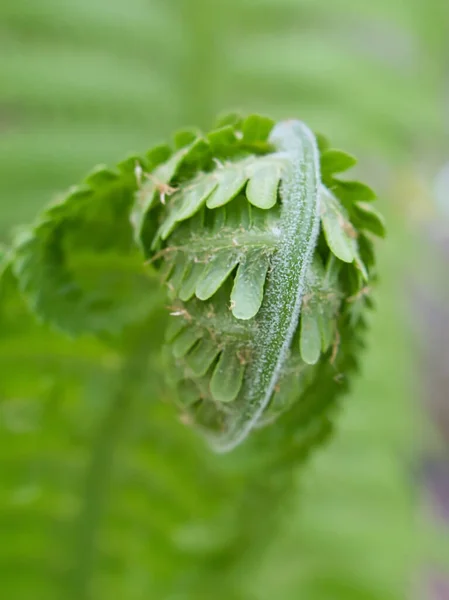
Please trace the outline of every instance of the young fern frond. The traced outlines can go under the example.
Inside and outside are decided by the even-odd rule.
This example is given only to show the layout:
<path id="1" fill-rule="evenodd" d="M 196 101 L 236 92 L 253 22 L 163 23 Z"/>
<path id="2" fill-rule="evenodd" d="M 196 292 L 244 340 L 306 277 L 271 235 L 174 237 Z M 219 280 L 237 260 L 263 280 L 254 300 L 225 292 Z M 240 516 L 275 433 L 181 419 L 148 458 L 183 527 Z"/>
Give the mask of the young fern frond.
<path id="1" fill-rule="evenodd" d="M 314 398 L 309 412 L 322 416 L 320 406 L 331 405 L 339 388 L 334 379 L 350 370 L 364 324 L 364 312 L 370 305 L 370 286 L 375 274 L 371 234 L 384 235 L 383 221 L 369 203 L 375 196 L 366 185 L 341 179 L 338 174 L 354 165 L 354 157 L 329 147 L 328 142 L 297 120 L 275 123 L 266 117 L 229 115 L 220 121 L 217 128 L 206 135 L 193 131 L 182 131 L 175 136 L 175 149 L 160 145 L 142 157 L 131 157 L 114 171 L 99 167 L 61 201 L 48 209 L 33 228 L 19 236 L 13 254 L 13 269 L 23 292 L 37 316 L 72 335 L 87 332 L 99 335 L 116 333 L 129 324 L 143 321 L 151 309 L 157 277 L 166 283 L 171 319 L 166 335 L 169 377 L 176 382 L 178 403 L 184 420 L 201 430 L 217 451 L 228 451 L 240 443 L 252 429 L 270 421 L 294 404 L 307 413 L 308 398 Z M 317 382 L 328 397 L 317 398 L 314 390 Z"/>
<path id="2" fill-rule="evenodd" d="M 32 230 L 24 231 L 18 236 L 14 267 L 22 288 L 38 316 L 62 330 L 74 335 L 87 331 L 95 333 L 113 333 L 119 331 L 129 322 L 145 316 L 148 312 L 148 303 L 154 283 L 148 278 L 139 252 L 134 243 L 130 226 L 126 227 L 132 196 L 136 187 L 134 172 L 134 160 L 119 164 L 117 171 L 102 167 L 96 168 L 81 185 L 73 188 L 64 199 L 45 210 Z M 132 305 L 132 315 L 128 312 Z"/>

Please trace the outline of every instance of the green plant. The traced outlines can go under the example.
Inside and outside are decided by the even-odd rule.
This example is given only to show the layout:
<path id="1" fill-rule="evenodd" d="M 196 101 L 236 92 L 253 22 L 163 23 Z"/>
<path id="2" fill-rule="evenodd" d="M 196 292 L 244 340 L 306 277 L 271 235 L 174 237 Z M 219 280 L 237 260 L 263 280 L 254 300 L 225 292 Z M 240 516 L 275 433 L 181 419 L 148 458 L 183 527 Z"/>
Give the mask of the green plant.
<path id="1" fill-rule="evenodd" d="M 364 311 L 370 304 L 368 282 L 374 275 L 371 232 L 383 235 L 383 222 L 371 206 L 358 200 L 372 200 L 370 188 L 337 176 L 355 162 L 350 155 L 331 149 L 323 136 L 316 137 L 299 121 L 275 125 L 269 119 L 251 116 L 243 120 L 229 116 L 207 136 L 185 131 L 175 135 L 175 152 L 159 145 L 144 157 L 133 157 L 120 164 L 117 171 L 99 167 L 77 188 L 45 210 L 32 229 L 22 229 L 13 248 L 5 254 L 2 281 L 3 338 L 15 340 L 16 348 L 22 348 L 21 332 L 28 334 L 36 327 L 24 315 L 23 297 L 35 315 L 52 327 L 82 338 L 55 347 L 57 354 L 51 361 L 59 376 L 42 384 L 40 368 L 24 389 L 42 389 L 45 407 L 76 365 L 61 359 L 65 352 L 87 354 L 79 367 L 98 373 L 106 367 L 105 377 L 117 382 L 102 388 L 104 418 L 86 475 L 86 495 L 74 541 L 77 559 L 62 579 L 77 598 L 86 597 L 95 553 L 95 531 L 102 514 L 116 453 L 131 396 L 156 395 L 147 405 L 148 416 L 170 443 L 151 447 L 162 474 L 174 468 L 169 490 L 152 495 L 151 506 L 165 523 L 153 550 L 168 556 L 160 563 L 176 572 L 183 568 L 172 553 L 187 543 L 187 554 L 204 553 L 204 569 L 184 589 L 208 589 L 213 555 L 222 576 L 233 571 L 248 553 L 248 543 L 256 552 L 258 539 L 266 537 L 276 521 L 277 511 L 292 484 L 290 466 L 304 459 L 315 445 L 329 436 L 336 395 L 347 388 L 347 376 L 354 368 L 364 326 Z M 254 425 L 265 425 L 227 459 L 209 465 L 211 454 L 198 455 L 184 425 L 177 425 L 172 411 L 160 400 L 170 396 L 186 420 L 202 429 L 220 451 L 237 445 Z M 171 528 L 182 524 L 175 515 L 200 501 L 205 511 L 191 532 L 177 533 L 178 543 L 169 542 Z M 166 308 L 160 276 L 166 279 L 172 314 L 165 334 L 169 358 L 161 355 Z M 81 411 L 82 421 L 98 418 L 97 402 Z M 153 556 L 149 563 L 160 595 L 162 582 Z M 195 483 L 198 477 L 206 481 L 210 492 L 198 496 Z M 284 319 L 271 331 L 272 310 Z M 45 348 L 57 336 L 44 328 Z M 157 374 L 171 363 L 168 383 Z M 94 334 L 99 343 L 85 340 L 84 333 Z M 255 507 L 250 498 L 265 496 Z M 209 515 L 207 530 L 199 523 Z M 266 510 L 270 505 L 273 519 L 267 519 Z M 166 585 L 176 585 L 173 576 Z"/>
<path id="2" fill-rule="evenodd" d="M 412 534 L 409 489 L 410 417 L 414 385 L 411 346 L 405 334 L 400 283 L 409 255 L 403 248 L 403 218 L 393 222 L 395 194 L 385 193 L 384 169 L 394 173 L 395 161 L 407 159 L 414 173 L 445 138 L 439 100 L 445 53 L 436 51 L 436 43 L 447 41 L 447 8 L 438 0 L 365 3 L 353 0 L 328 3 L 303 0 L 154 2 L 85 0 L 73 3 L 16 1 L 1 4 L 0 175 L 0 238 L 5 239 L 14 223 L 29 221 L 43 204 L 101 159 L 111 164 L 130 148 L 140 150 L 164 138 L 172 128 L 187 123 L 206 125 L 223 104 L 266 112 L 280 119 L 297 114 L 314 128 L 322 127 L 337 144 L 364 156 L 363 165 L 383 166 L 368 176 L 382 192 L 391 235 L 382 249 L 374 325 L 362 376 L 345 402 L 337 435 L 305 470 L 296 468 L 310 443 L 328 435 L 330 425 L 327 417 L 301 431 L 281 416 L 274 427 L 265 427 L 229 455 L 214 456 L 175 418 L 173 394 L 162 381 L 165 363 L 159 353 L 167 318 L 155 279 L 151 297 L 155 303 L 142 334 L 146 342 L 139 347 L 130 326 L 122 338 L 79 336 L 74 342 L 30 318 L 10 271 L 3 280 L 0 310 L 0 390 L 1 528 L 0 569 L 3 595 L 13 598 L 175 598 L 268 598 L 328 600 L 404 598 L 415 564 L 406 551 Z M 126 368 L 134 362 L 142 377 Z M 286 525 L 281 529 L 276 522 L 280 515 Z M 317 488 L 308 495 L 310 479 Z"/>
<path id="3" fill-rule="evenodd" d="M 172 382 L 178 382 L 178 402 L 185 418 L 206 433 L 218 449 L 233 449 L 259 422 L 269 421 L 299 399 L 302 413 L 318 380 L 324 389 L 318 407 L 330 407 L 337 388 L 336 375 L 347 378 L 360 343 L 374 265 L 371 234 L 384 235 L 382 220 L 366 201 L 374 197 L 369 187 L 337 176 L 355 163 L 353 157 L 329 147 L 329 143 L 296 120 L 275 125 L 270 119 L 253 116 L 244 119 L 231 115 L 206 136 L 187 130 L 175 135 L 175 151 L 160 145 L 141 158 L 129 158 L 115 172 L 100 166 L 82 184 L 44 212 L 33 229 L 22 232 L 12 252 L 11 267 L 32 310 L 45 321 L 71 334 L 86 332 L 103 335 L 119 334 L 126 326 L 147 319 L 155 292 L 154 272 L 160 272 L 168 285 L 172 318 L 166 335 L 173 357 Z M 295 424 L 300 432 L 311 416 L 307 415 Z M 312 404 L 307 412 L 319 414 L 320 410 Z"/>

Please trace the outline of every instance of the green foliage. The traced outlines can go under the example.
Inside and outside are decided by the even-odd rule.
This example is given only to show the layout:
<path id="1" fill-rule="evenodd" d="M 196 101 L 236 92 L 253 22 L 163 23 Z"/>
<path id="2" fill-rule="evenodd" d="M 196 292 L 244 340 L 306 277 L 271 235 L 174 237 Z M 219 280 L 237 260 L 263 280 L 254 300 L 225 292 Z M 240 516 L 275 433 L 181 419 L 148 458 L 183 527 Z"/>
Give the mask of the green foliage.
<path id="1" fill-rule="evenodd" d="M 364 327 L 363 310 L 369 303 L 367 287 L 374 268 L 373 245 L 364 230 L 363 211 L 358 210 L 359 232 L 349 220 L 358 208 L 357 199 L 372 199 L 373 193 L 363 184 L 338 179 L 336 175 L 356 162 L 351 156 L 330 148 L 321 136 L 322 156 L 312 132 L 301 122 L 289 121 L 275 125 L 271 120 L 253 115 L 212 131 L 206 136 L 185 130 L 174 135 L 175 151 L 161 145 L 148 152 L 145 158 L 129 158 L 115 172 L 99 166 L 64 198 L 45 211 L 31 231 L 22 231 L 12 251 L 11 266 L 29 305 L 39 318 L 69 333 L 115 334 L 147 317 L 157 296 L 155 276 L 146 275 L 138 244 L 167 282 L 173 319 L 168 334 L 177 369 L 168 373 L 177 384 L 183 419 L 205 431 L 215 447 L 226 451 L 238 445 L 259 422 L 286 410 L 295 401 L 305 404 L 316 379 L 335 378 L 327 364 L 346 377 L 349 364 L 356 359 L 343 349 L 359 346 L 359 329 Z M 333 405 L 331 398 L 323 398 L 322 404 Z M 370 226 L 377 215 L 370 212 Z"/>
<path id="2" fill-rule="evenodd" d="M 177 365 L 180 406 L 185 418 L 211 434 L 215 446 L 228 449 L 240 442 L 260 419 L 268 405 L 271 417 L 284 410 L 299 397 L 304 398 L 313 378 L 325 376 L 315 365 L 323 352 L 322 363 L 332 359 L 337 373 L 340 369 L 340 361 L 335 362 L 337 340 L 344 329 L 347 338 L 356 338 L 362 308 L 368 301 L 364 292 L 370 275 L 358 252 L 363 251 L 369 270 L 373 268 L 372 243 L 363 233 L 363 219 L 358 233 L 348 219 L 359 207 L 347 190 L 353 189 L 355 199 L 372 197 L 372 192 L 361 184 L 340 180 L 335 175 L 356 162 L 345 153 L 325 148 L 326 143 L 322 137 L 321 175 L 328 188 L 319 182 L 319 154 L 310 132 L 300 124 L 280 124 L 273 128 L 273 123 L 254 115 L 195 139 L 147 176 L 151 184 L 144 191 L 146 212 L 141 210 L 142 198 L 137 201 L 137 230 L 142 233 L 142 223 L 161 222 L 153 238 L 141 239 L 147 257 L 155 251 L 171 296 L 172 318 L 169 335 Z M 320 209 L 324 238 L 317 240 Z M 160 179 L 158 172 L 170 173 L 172 179 Z M 334 194 L 341 194 L 346 210 Z M 169 200 L 165 198 L 165 189 L 172 190 Z M 300 303 L 303 315 L 298 326 Z"/>
<path id="3" fill-rule="evenodd" d="M 134 328 L 129 310 L 117 315 L 116 306 L 107 307 L 121 325 L 128 323 L 124 336 L 95 342 L 89 334 L 72 342 L 29 317 L 9 268 L 2 277 L 0 311 L 0 456 L 1 460 L 0 517 L 3 543 L 0 558 L 2 593 L 10 598 L 184 598 L 262 599 L 398 599 L 407 596 L 415 567 L 410 499 L 407 478 L 412 365 L 401 319 L 398 285 L 406 254 L 397 235 L 403 224 L 392 223 L 390 207 L 388 252 L 379 265 L 383 280 L 368 358 L 337 426 L 338 434 L 302 474 L 296 470 L 310 446 L 328 436 L 331 427 L 319 400 L 333 395 L 317 385 L 309 403 L 294 407 L 272 427 L 265 427 L 229 456 L 214 456 L 178 421 L 172 405 L 174 392 L 166 392 L 162 381 L 165 362 L 156 350 L 161 345 L 167 318 L 149 269 L 133 273 L 121 301 L 127 301 L 129 291 L 151 288 L 148 320 Z M 0 6 L 0 75 L 0 236 L 4 239 L 12 224 L 31 220 L 40 207 L 99 161 L 112 163 L 131 150 L 138 152 L 166 137 L 171 129 L 188 122 L 209 126 L 216 111 L 227 105 L 271 114 L 280 119 L 295 115 L 330 134 L 335 143 L 364 156 L 365 172 L 369 156 L 383 169 L 369 173 L 372 181 L 398 159 L 427 163 L 444 139 L 441 93 L 448 24 L 447 3 L 436 0 L 364 3 L 354 0 L 331 2 L 281 0 L 212 2 L 83 0 L 71 2 L 17 0 Z M 115 277 L 111 270 L 98 289 L 96 277 L 79 278 L 81 263 L 77 264 L 74 295 L 98 310 Z M 350 222 L 359 230 L 358 214 L 377 236 L 384 230 L 370 205 L 359 205 Z M 119 235 L 129 260 L 120 276 L 136 265 L 127 222 Z M 106 239 L 97 266 L 118 255 Z M 89 262 L 99 245 L 87 235 L 82 242 Z M 316 334 L 303 352 L 317 353 Z M 101 323 L 95 317 L 88 321 L 94 332 L 102 331 Z M 65 239 L 63 249 L 66 260 L 75 240 Z"/>
<path id="4" fill-rule="evenodd" d="M 76 597 L 85 597 L 95 554 L 93 532 L 102 516 L 108 480 L 131 396 L 152 393 L 158 378 L 153 371 L 159 362 L 154 313 L 160 311 L 161 299 L 154 276 L 146 275 L 138 265 L 145 260 L 136 243 L 139 238 L 145 254 L 154 258 L 166 275 L 172 295 L 181 289 L 188 264 L 195 265 L 191 236 L 200 238 L 208 256 L 193 289 L 198 298 L 176 307 L 180 313 L 192 312 L 196 303 L 211 299 L 212 305 L 198 308 L 198 326 L 205 318 L 211 322 L 203 330 L 216 332 L 208 338 L 219 350 L 210 352 L 213 361 L 219 356 L 211 376 L 205 373 L 195 382 L 208 386 L 212 401 L 193 399 L 194 421 L 214 430 L 217 417 L 206 416 L 215 406 L 232 404 L 231 412 L 216 412 L 230 422 L 214 442 L 223 449 L 234 447 L 256 423 L 269 400 L 268 421 L 282 409 L 282 419 L 257 433 L 252 444 L 245 445 L 237 462 L 216 462 L 225 489 L 233 490 L 234 503 L 226 524 L 229 536 L 218 543 L 218 553 L 229 553 L 232 567 L 243 551 L 241 537 L 267 536 L 264 502 L 276 504 L 292 485 L 289 465 L 303 459 L 330 432 L 330 420 L 325 414 L 339 390 L 335 380 L 334 349 L 330 350 L 337 315 L 339 319 L 341 360 L 338 365 L 345 377 L 353 366 L 358 339 L 352 328 L 362 322 L 349 294 L 360 292 L 368 271 L 361 264 L 354 232 L 347 242 L 353 254 L 343 257 L 348 269 L 339 284 L 334 245 L 318 239 L 320 197 L 325 193 L 332 198 L 338 219 L 326 222 L 327 203 L 322 206 L 325 237 L 338 239 L 337 229 L 351 227 L 337 199 L 319 180 L 319 153 L 312 133 L 300 123 L 276 125 L 270 135 L 271 122 L 254 117 L 213 132 L 206 138 L 177 134 L 175 144 L 184 144 L 171 157 L 157 149 L 121 164 L 118 172 L 98 167 L 85 181 L 44 212 L 32 229 L 22 231 L 16 244 L 6 256 L 2 279 L 5 331 L 23 318 L 22 300 L 17 297 L 17 285 L 38 317 L 71 334 L 90 333 L 103 334 L 122 333 L 99 351 L 116 353 L 117 383 L 105 386 L 109 396 L 86 469 L 86 497 L 79 510 L 79 528 L 72 541 L 80 557 L 74 567 L 62 569 Z M 271 260 L 262 272 L 262 301 L 248 319 L 225 314 L 230 311 L 220 289 L 236 265 L 261 260 L 252 248 L 266 249 L 271 229 Z M 196 362 L 189 351 L 196 348 L 201 336 L 190 325 L 168 329 L 175 359 Z M 207 245 L 209 216 L 204 211 L 213 213 L 211 234 L 219 235 L 231 227 L 231 238 L 242 233 L 243 244 L 223 244 L 225 270 L 216 264 L 221 252 Z M 246 497 L 270 481 L 263 503 L 259 502 L 258 512 L 247 518 Z M 340 297 L 339 286 L 344 284 L 349 313 L 333 301 L 320 301 L 330 284 L 332 297 Z M 258 229 L 256 245 L 251 246 L 245 227 L 244 211 Z M 233 287 L 245 298 L 249 295 L 239 266 Z M 319 371 L 302 375 L 307 363 L 317 363 L 323 342 L 324 353 Z M 332 177 L 333 159 L 323 177 L 338 194 L 339 180 Z M 275 186 L 264 178 L 259 197 L 257 183 L 261 171 L 275 175 Z M 302 303 L 307 320 L 298 327 L 299 353 L 294 336 Z M 199 453 L 195 470 L 203 476 L 207 470 Z M 184 408 L 189 389 L 182 381 L 179 387 Z M 318 355 L 314 355 L 313 328 L 317 328 L 319 339 Z M 246 373 L 238 358 L 240 352 L 249 355 Z M 302 399 L 289 411 L 284 411 L 301 390 Z M 171 256 L 171 248 L 181 254 L 182 268 Z M 178 189 L 166 205 L 162 193 Z M 234 198 L 247 208 L 233 212 Z M 158 398 L 150 402 L 157 415 L 160 410 Z M 283 391 L 271 397 L 278 380 Z M 236 176 L 238 187 L 221 170 Z M 95 364 L 96 378 L 101 379 L 101 365 Z M 212 487 L 212 506 L 220 485 Z M 65 373 L 58 373 L 57 383 L 64 384 Z M 151 183 L 140 189 L 142 175 Z M 153 221 L 154 241 L 147 239 Z M 238 248 L 237 260 L 228 258 Z M 131 275 L 139 284 L 128 285 Z M 236 476 L 243 467 L 244 479 Z M 251 464 L 251 477 L 245 466 Z M 168 468 L 170 457 L 164 456 Z"/>
<path id="5" fill-rule="evenodd" d="M 135 190 L 134 161 L 131 159 L 120 165 L 117 172 L 100 167 L 90 174 L 82 185 L 71 189 L 68 195 L 45 211 L 31 231 L 23 231 L 19 234 L 15 250 L 14 270 L 19 282 L 33 309 L 39 317 L 72 334 L 88 331 L 96 333 L 111 333 L 122 330 L 126 324 L 145 317 L 150 311 L 155 284 L 146 273 L 138 250 L 135 246 L 129 216 Z"/>

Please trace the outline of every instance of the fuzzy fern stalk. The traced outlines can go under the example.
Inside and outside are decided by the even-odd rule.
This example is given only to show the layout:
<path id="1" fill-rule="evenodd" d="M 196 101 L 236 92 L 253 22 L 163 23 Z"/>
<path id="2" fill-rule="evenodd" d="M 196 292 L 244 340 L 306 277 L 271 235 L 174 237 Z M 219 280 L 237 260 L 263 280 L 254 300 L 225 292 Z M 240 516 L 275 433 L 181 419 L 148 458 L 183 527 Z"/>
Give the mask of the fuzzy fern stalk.
<path id="1" fill-rule="evenodd" d="M 372 235 L 384 235 L 383 220 L 371 205 L 374 195 L 366 185 L 338 177 L 356 162 L 352 156 L 329 147 L 328 141 L 297 120 L 276 123 L 259 115 L 242 119 L 234 115 L 223 118 L 207 136 L 195 131 L 182 131 L 174 136 L 174 148 L 159 145 L 142 157 L 130 157 L 115 170 L 99 167 L 68 195 L 46 210 L 33 228 L 21 233 L 9 260 L 22 290 L 38 317 L 73 335 L 88 332 L 103 336 L 113 334 L 146 317 L 160 284 L 166 285 L 169 322 L 165 337 L 168 379 L 184 422 L 200 430 L 217 451 L 227 451 L 241 443 L 252 430 L 268 424 L 294 406 L 320 416 L 333 402 L 357 359 L 375 272 Z M 299 418 L 296 426 L 300 427 L 308 420 Z"/>

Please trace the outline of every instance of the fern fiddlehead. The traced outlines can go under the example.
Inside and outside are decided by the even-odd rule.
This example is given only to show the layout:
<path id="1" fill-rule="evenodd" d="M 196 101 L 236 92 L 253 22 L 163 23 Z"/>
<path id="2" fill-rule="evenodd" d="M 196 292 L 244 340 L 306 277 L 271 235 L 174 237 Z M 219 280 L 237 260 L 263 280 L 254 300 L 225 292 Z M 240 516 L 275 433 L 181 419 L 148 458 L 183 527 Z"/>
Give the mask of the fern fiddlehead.
<path id="1" fill-rule="evenodd" d="M 182 131 L 175 136 L 175 150 L 159 145 L 144 157 L 127 160 L 117 171 L 98 169 L 56 206 L 51 207 L 15 247 L 14 270 L 22 289 L 39 316 L 70 332 L 110 333 L 142 318 L 156 284 L 155 273 L 165 282 L 169 298 L 171 318 L 166 334 L 170 382 L 175 382 L 177 401 L 185 421 L 199 428 L 219 452 L 234 448 L 254 428 L 270 421 L 303 396 L 316 379 L 338 375 L 341 337 L 356 338 L 364 323 L 364 311 L 370 304 L 369 283 L 375 274 L 371 234 L 384 235 L 382 219 L 369 203 L 375 195 L 361 183 L 340 179 L 338 174 L 355 164 L 351 156 L 331 148 L 322 136 L 316 136 L 298 120 L 275 124 L 269 119 L 252 115 L 244 119 L 232 114 L 222 119 L 217 128 L 205 136 L 195 131 Z M 148 260 L 145 268 L 138 247 Z"/>

